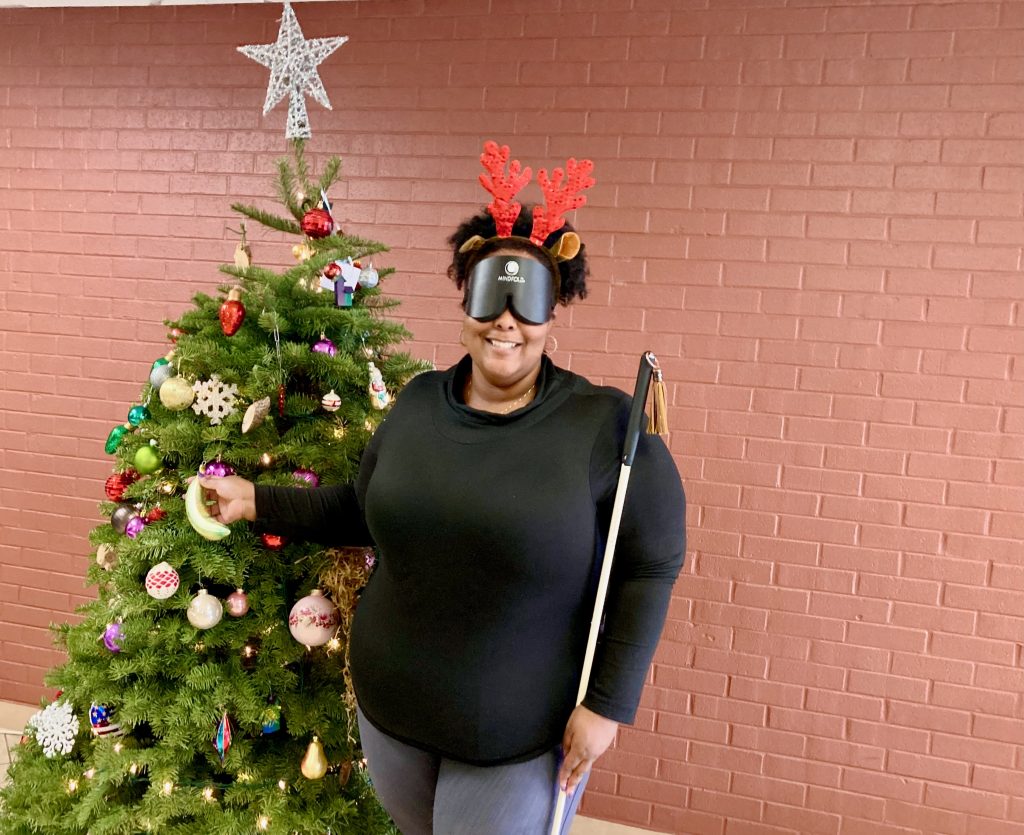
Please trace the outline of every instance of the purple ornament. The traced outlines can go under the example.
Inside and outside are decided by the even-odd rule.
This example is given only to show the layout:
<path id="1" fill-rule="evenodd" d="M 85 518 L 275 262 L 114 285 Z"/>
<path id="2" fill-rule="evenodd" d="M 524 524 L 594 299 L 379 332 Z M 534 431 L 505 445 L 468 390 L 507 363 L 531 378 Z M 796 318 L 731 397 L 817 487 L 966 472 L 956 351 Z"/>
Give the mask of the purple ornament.
<path id="1" fill-rule="evenodd" d="M 146 526 L 146 524 L 143 518 L 139 516 L 133 516 L 126 524 L 125 534 L 132 539 L 136 538 Z"/>
<path id="2" fill-rule="evenodd" d="M 334 357 L 337 351 L 336 347 L 332 341 L 321 335 L 321 339 L 312 346 L 312 350 L 315 352 L 324 353 Z"/>
<path id="3" fill-rule="evenodd" d="M 123 639 L 123 631 L 120 623 L 112 623 L 107 625 L 102 637 L 105 646 L 111 653 L 116 653 L 121 651 L 120 641 Z"/>
<path id="4" fill-rule="evenodd" d="M 233 475 L 235 472 L 232 466 L 217 459 L 216 461 L 210 462 L 200 469 L 200 474 L 204 477 L 223 477 Z"/>
<path id="5" fill-rule="evenodd" d="M 319 484 L 319 476 L 311 470 L 303 468 L 301 468 L 294 471 L 293 475 L 297 480 L 304 481 L 312 487 L 317 487 Z"/>

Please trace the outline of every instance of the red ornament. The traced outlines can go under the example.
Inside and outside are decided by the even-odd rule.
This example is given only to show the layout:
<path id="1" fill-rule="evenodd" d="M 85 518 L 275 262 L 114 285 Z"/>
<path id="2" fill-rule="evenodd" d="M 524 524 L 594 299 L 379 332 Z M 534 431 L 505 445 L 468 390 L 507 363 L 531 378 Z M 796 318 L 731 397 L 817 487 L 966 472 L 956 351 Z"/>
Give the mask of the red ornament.
<path id="1" fill-rule="evenodd" d="M 169 336 L 170 341 L 175 345 L 178 341 L 185 333 L 182 329 L 176 327 L 171 329 Z"/>
<path id="2" fill-rule="evenodd" d="M 268 533 L 262 533 L 260 536 L 261 540 L 265 547 L 272 550 L 279 550 L 284 547 L 287 542 L 286 538 L 282 536 Z"/>
<path id="3" fill-rule="evenodd" d="M 341 266 L 336 262 L 331 262 L 324 268 L 323 275 L 330 280 L 336 279 L 341 272 Z"/>
<path id="4" fill-rule="evenodd" d="M 126 489 L 140 477 L 136 471 L 130 469 L 123 472 L 115 473 L 109 476 L 105 482 L 105 493 L 110 500 L 116 502 L 121 500 Z"/>
<path id="5" fill-rule="evenodd" d="M 278 409 L 280 417 L 284 418 L 285 412 L 285 387 L 280 384 L 278 391 Z"/>
<path id="6" fill-rule="evenodd" d="M 143 517 L 145 522 L 149 524 L 159 521 L 166 517 L 166 511 L 158 505 L 156 505 Z"/>
<path id="7" fill-rule="evenodd" d="M 229 292 L 228 299 L 220 306 L 219 315 L 222 331 L 227 336 L 233 336 L 240 328 L 244 320 L 246 312 L 244 306 L 240 300 L 241 296 L 241 287 L 235 287 Z"/>
<path id="8" fill-rule="evenodd" d="M 304 215 L 300 225 L 302 230 L 308 237 L 316 239 L 326 237 L 332 233 L 334 226 L 333 220 L 329 212 L 322 208 L 315 208 L 307 211 Z"/>

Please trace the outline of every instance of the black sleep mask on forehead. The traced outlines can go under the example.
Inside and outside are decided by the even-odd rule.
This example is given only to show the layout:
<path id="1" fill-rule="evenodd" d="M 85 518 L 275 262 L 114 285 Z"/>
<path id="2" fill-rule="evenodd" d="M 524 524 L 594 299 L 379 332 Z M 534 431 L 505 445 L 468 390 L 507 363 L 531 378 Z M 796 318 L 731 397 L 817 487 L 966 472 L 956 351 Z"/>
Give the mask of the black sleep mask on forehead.
<path id="1" fill-rule="evenodd" d="M 469 275 L 464 304 L 467 315 L 479 321 L 490 321 L 499 317 L 506 308 L 511 308 L 513 315 L 524 323 L 538 325 L 547 322 L 551 317 L 555 302 L 554 278 L 550 269 L 544 264 L 531 257 L 508 254 L 500 254 L 484 258 L 475 266 Z"/>

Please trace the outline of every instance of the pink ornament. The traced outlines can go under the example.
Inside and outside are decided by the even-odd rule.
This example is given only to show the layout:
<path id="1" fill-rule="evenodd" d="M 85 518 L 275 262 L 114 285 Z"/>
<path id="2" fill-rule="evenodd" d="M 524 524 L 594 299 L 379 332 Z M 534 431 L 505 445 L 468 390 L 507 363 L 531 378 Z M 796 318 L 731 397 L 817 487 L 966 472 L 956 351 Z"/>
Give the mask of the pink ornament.
<path id="1" fill-rule="evenodd" d="M 317 487 L 319 484 L 319 476 L 311 470 L 303 468 L 293 471 L 293 476 L 298 480 L 306 482 L 312 487 Z"/>
<path id="2" fill-rule="evenodd" d="M 134 539 L 139 535 L 146 526 L 145 520 L 139 516 L 134 516 L 127 521 L 125 533 L 129 538 Z"/>
<path id="3" fill-rule="evenodd" d="M 249 602 L 247 594 L 240 588 L 226 597 L 225 607 L 229 615 L 233 617 L 243 617 L 249 610 Z"/>
<path id="4" fill-rule="evenodd" d="M 200 470 L 200 474 L 204 477 L 223 477 L 235 474 L 235 472 L 232 466 L 219 460 L 207 463 L 205 467 Z"/>
<path id="5" fill-rule="evenodd" d="M 321 590 L 317 589 L 296 603 L 291 610 L 289 617 L 289 629 L 294 639 L 308 647 L 325 645 L 335 635 L 339 622 L 339 613 L 333 602 L 324 597 Z"/>
<path id="6" fill-rule="evenodd" d="M 324 353 L 333 357 L 337 351 L 336 347 L 332 341 L 328 339 L 322 334 L 321 339 L 312 346 L 312 350 L 315 352 Z"/>
<path id="7" fill-rule="evenodd" d="M 112 623 L 107 625 L 102 637 L 104 645 L 110 652 L 117 653 L 121 651 L 120 641 L 123 639 L 123 631 L 120 623 Z"/>

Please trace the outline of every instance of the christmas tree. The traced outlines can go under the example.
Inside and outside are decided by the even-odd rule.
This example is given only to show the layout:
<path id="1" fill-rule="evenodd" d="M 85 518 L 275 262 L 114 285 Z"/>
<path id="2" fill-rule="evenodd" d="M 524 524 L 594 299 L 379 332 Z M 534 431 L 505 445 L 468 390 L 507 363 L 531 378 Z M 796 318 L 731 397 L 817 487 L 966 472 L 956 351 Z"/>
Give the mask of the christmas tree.
<path id="1" fill-rule="evenodd" d="M 194 476 L 236 473 L 259 483 L 303 486 L 352 481 L 362 452 L 398 387 L 426 365 L 392 349 L 408 333 L 382 315 L 390 306 L 376 285 L 389 271 L 375 271 L 368 259 L 384 247 L 346 234 L 335 226 L 327 197 L 340 169 L 333 157 L 313 184 L 301 139 L 292 141 L 293 155 L 279 164 L 278 191 L 288 215 L 279 216 L 252 206 L 233 205 L 244 217 L 297 239 L 294 268 L 279 272 L 255 265 L 243 233 L 218 298 L 199 293 L 191 310 L 169 325 L 172 348 L 155 362 L 125 425 L 115 427 L 105 445 L 117 462 L 106 484 L 105 522 L 91 533 L 96 559 L 87 579 L 98 587 L 98 599 L 80 609 L 81 622 L 56 628 L 69 660 L 46 677 L 59 696 L 31 719 L 0 797 L 0 832 L 106 835 L 116 833 L 374 833 L 395 831 L 373 796 L 362 762 L 345 664 L 348 626 L 358 592 L 372 568 L 372 550 L 329 550 L 238 523 L 227 528 L 210 516 Z"/>

